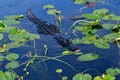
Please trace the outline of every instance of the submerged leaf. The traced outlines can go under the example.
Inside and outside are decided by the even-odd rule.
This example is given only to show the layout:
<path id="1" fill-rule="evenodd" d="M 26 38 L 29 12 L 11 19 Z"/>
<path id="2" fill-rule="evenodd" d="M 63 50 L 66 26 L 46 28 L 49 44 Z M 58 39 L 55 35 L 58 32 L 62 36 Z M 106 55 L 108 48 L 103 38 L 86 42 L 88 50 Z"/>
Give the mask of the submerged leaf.
<path id="1" fill-rule="evenodd" d="M 78 60 L 81 61 L 89 61 L 94 60 L 99 58 L 99 55 L 94 53 L 86 53 L 88 54 L 83 54 L 78 57 Z"/>

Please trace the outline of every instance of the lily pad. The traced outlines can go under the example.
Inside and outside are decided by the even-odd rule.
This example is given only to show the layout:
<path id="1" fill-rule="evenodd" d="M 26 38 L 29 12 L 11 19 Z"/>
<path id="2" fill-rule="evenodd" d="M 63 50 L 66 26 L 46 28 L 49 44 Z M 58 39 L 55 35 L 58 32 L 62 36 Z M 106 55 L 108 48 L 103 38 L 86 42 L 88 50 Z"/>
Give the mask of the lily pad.
<path id="1" fill-rule="evenodd" d="M 81 43 L 80 40 L 81 42 L 80 38 L 77 38 L 71 41 L 73 42 L 71 43 L 76 44 L 80 44 Z"/>
<path id="2" fill-rule="evenodd" d="M 52 15 L 60 14 L 62 12 L 60 10 L 52 9 L 53 10 L 49 10 L 48 9 L 47 14 Z"/>
<path id="3" fill-rule="evenodd" d="M 6 56 L 0 55 L 0 61 L 4 61 L 5 57 Z"/>
<path id="4" fill-rule="evenodd" d="M 54 5 L 50 4 L 46 4 L 48 5 L 44 5 L 43 8 L 44 9 L 53 9 L 54 7 Z"/>
<path id="5" fill-rule="evenodd" d="M 83 54 L 78 57 L 78 61 L 89 61 L 94 60 L 99 58 L 99 55 L 94 53 L 86 53 L 88 54 Z"/>
<path id="6" fill-rule="evenodd" d="M 64 51 L 63 50 L 62 55 L 67 55 L 71 54 L 71 51 Z"/>
<path id="7" fill-rule="evenodd" d="M 116 24 L 102 24 L 102 27 L 107 30 L 108 30 L 112 29 L 115 25 Z"/>
<path id="8" fill-rule="evenodd" d="M 62 73 L 63 72 L 62 69 L 56 69 L 56 73 Z"/>
<path id="9" fill-rule="evenodd" d="M 104 40 L 107 41 L 112 42 L 116 40 L 118 38 L 120 38 L 120 33 L 110 33 L 112 34 L 108 34 L 103 37 Z"/>
<path id="10" fill-rule="evenodd" d="M 9 49 L 20 47 L 24 45 L 26 43 L 19 43 L 15 42 L 11 42 L 9 43 L 5 46 Z"/>
<path id="11" fill-rule="evenodd" d="M 120 74 L 120 69 L 118 68 L 110 68 L 105 71 L 112 76 L 116 76 Z"/>
<path id="12" fill-rule="evenodd" d="M 92 80 L 92 76 L 89 74 L 84 74 L 81 73 L 77 74 L 74 76 L 72 80 Z"/>
<path id="13" fill-rule="evenodd" d="M 115 77 L 108 74 L 103 74 L 101 78 L 101 76 L 97 76 L 92 80 L 115 80 L 116 78 Z"/>
<path id="14" fill-rule="evenodd" d="M 19 55 L 14 53 L 9 53 L 6 57 L 6 59 L 10 61 L 17 60 L 19 57 Z"/>
<path id="15" fill-rule="evenodd" d="M 0 80 L 6 80 L 5 73 L 4 75 L 3 71 L 0 70 Z"/>
<path id="16" fill-rule="evenodd" d="M 2 35 L 4 34 L 0 33 L 0 40 L 2 40 L 4 36 Z"/>
<path id="17" fill-rule="evenodd" d="M 40 38 L 39 35 L 35 34 L 28 33 L 27 31 L 23 29 L 24 30 L 19 30 L 16 28 L 14 28 L 14 30 L 13 28 L 8 36 L 11 41 L 14 41 L 18 43 L 23 43 L 29 40 L 39 39 Z"/>
<path id="18" fill-rule="evenodd" d="M 19 63 L 17 61 L 13 61 L 9 63 L 4 67 L 7 69 L 14 69 L 18 67 L 19 67 Z"/>
<path id="19" fill-rule="evenodd" d="M 98 48 L 107 49 L 111 48 L 110 47 L 110 44 L 109 43 L 104 41 L 105 40 L 98 40 L 98 41 L 94 43 L 94 46 Z"/>
<path id="20" fill-rule="evenodd" d="M 15 73 L 7 71 L 4 73 L 6 77 L 6 80 L 15 80 L 16 76 L 17 77 Z"/>
<path id="21" fill-rule="evenodd" d="M 85 0 L 74 0 L 74 3 L 77 4 L 83 4 L 87 1 Z"/>

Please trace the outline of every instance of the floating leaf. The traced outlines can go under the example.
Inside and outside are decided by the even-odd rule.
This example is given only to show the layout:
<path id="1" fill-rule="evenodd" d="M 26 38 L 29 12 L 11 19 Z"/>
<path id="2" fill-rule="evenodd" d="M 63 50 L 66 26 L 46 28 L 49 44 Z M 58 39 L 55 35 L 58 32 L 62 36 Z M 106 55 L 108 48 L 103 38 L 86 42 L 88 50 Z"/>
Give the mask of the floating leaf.
<path id="1" fill-rule="evenodd" d="M 6 59 L 10 61 L 17 60 L 19 57 L 19 55 L 14 53 L 9 53 L 6 57 Z"/>
<path id="2" fill-rule="evenodd" d="M 92 80 L 92 76 L 89 74 L 84 74 L 81 73 L 77 74 L 74 76 L 72 80 Z"/>
<path id="3" fill-rule="evenodd" d="M 120 74 L 120 69 L 118 68 L 110 68 L 106 70 L 106 73 L 111 75 L 112 76 L 116 76 Z"/>
<path id="4" fill-rule="evenodd" d="M 77 4 L 82 4 L 86 2 L 86 0 L 74 0 L 74 3 Z"/>
<path id="5" fill-rule="evenodd" d="M 88 54 L 83 54 L 78 57 L 78 60 L 81 61 L 89 61 L 94 60 L 99 58 L 99 55 L 94 53 L 86 53 Z"/>
<path id="6" fill-rule="evenodd" d="M 102 17 L 96 14 L 83 14 L 82 16 L 88 19 L 92 20 L 96 20 L 101 18 Z"/>
<path id="7" fill-rule="evenodd" d="M 98 40 L 98 41 L 94 43 L 94 46 L 98 48 L 107 49 L 111 48 L 110 47 L 110 44 L 106 42 L 103 40 Z"/>
<path id="8" fill-rule="evenodd" d="M 94 14 L 96 14 L 102 17 L 106 15 L 108 13 L 108 9 L 96 9 L 98 10 L 94 10 L 93 13 Z"/>
<path id="9" fill-rule="evenodd" d="M 114 41 L 118 38 L 120 38 L 120 33 L 110 33 L 112 34 L 108 34 L 103 37 L 104 40 L 107 41 L 111 41 L 109 42 Z"/>
<path id="10" fill-rule="evenodd" d="M 4 57 L 5 58 L 3 55 L 0 55 L 0 61 L 4 61 Z"/>
<path id="11" fill-rule="evenodd" d="M 54 7 L 54 5 L 50 4 L 46 4 L 48 5 L 44 5 L 43 8 L 44 9 L 53 9 Z"/>
<path id="12" fill-rule="evenodd" d="M 6 80 L 6 77 L 4 73 L 2 73 L 4 72 L 0 70 L 0 80 Z"/>
<path id="13" fill-rule="evenodd" d="M 106 20 L 111 20 L 120 21 L 120 16 L 116 16 L 115 14 L 110 14 L 105 16 L 101 19 Z"/>
<path id="14" fill-rule="evenodd" d="M 80 40 L 81 42 L 80 38 L 77 38 L 71 41 L 73 42 L 71 43 L 76 44 L 80 44 L 81 43 Z"/>
<path id="15" fill-rule="evenodd" d="M 48 10 L 47 13 L 51 15 L 61 14 L 60 13 L 62 12 L 60 10 L 52 9 L 53 10 Z"/>
<path id="16" fill-rule="evenodd" d="M 0 33 L 0 40 L 2 40 L 4 36 L 2 35 L 4 34 Z"/>
<path id="17" fill-rule="evenodd" d="M 104 74 L 101 76 L 97 76 L 92 80 L 115 80 L 115 77 L 108 74 Z"/>
<path id="18" fill-rule="evenodd" d="M 63 72 L 62 69 L 56 69 L 56 73 L 62 73 Z"/>
<path id="19" fill-rule="evenodd" d="M 64 51 L 63 50 L 62 55 L 67 55 L 71 54 L 71 51 Z"/>
<path id="20" fill-rule="evenodd" d="M 17 61 L 13 61 L 9 63 L 4 67 L 7 69 L 14 69 L 18 67 L 19 67 L 19 63 Z"/>
<path id="21" fill-rule="evenodd" d="M 9 49 L 16 48 L 24 45 L 26 43 L 19 43 L 15 42 L 11 42 L 9 43 L 5 46 Z"/>
<path id="22" fill-rule="evenodd" d="M 112 29 L 115 25 L 116 24 L 102 24 L 102 26 L 103 28 L 108 30 Z"/>
<path id="23" fill-rule="evenodd" d="M 11 41 L 14 41 L 18 43 L 23 43 L 29 40 L 39 39 L 40 38 L 39 35 L 35 34 L 28 33 L 25 29 L 21 30 L 19 30 L 16 28 L 14 28 L 14 30 L 13 28 L 8 36 Z"/>
<path id="24" fill-rule="evenodd" d="M 62 79 L 63 80 L 68 80 L 68 77 L 67 76 L 63 76 Z"/>
<path id="25" fill-rule="evenodd" d="M 16 74 L 12 72 L 7 71 L 4 73 L 6 77 L 6 80 L 15 80 L 16 76 Z"/>

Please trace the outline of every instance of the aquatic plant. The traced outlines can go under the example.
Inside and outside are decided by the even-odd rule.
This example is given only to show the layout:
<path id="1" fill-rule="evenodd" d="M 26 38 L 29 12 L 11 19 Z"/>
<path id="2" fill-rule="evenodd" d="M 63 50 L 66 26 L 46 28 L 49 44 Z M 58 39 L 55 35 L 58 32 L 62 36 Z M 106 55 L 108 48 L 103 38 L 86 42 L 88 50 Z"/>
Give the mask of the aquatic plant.
<path id="1" fill-rule="evenodd" d="M 87 19 L 89 20 L 80 20 L 76 21 L 73 25 L 75 29 L 74 30 L 80 31 L 84 36 L 80 39 L 81 38 L 77 38 L 73 40 L 73 44 L 94 44 L 95 47 L 106 49 L 110 48 L 110 46 L 109 42 L 113 42 L 117 40 L 118 41 L 120 37 L 119 26 L 120 24 L 118 23 L 111 24 L 109 23 L 105 23 L 102 21 L 120 21 L 120 17 L 119 19 L 120 16 L 118 16 L 114 14 L 114 17 L 111 16 L 110 18 L 108 17 L 107 19 L 106 17 L 111 15 L 113 15 L 109 13 L 107 9 L 96 9 L 98 10 L 94 10 L 92 14 L 83 14 L 82 16 L 86 18 Z M 107 34 L 102 37 L 97 33 L 100 29 L 110 30 L 113 32 L 108 34 Z M 118 45 L 120 44 L 118 43 L 117 43 Z M 75 26 L 76 25 L 78 26 Z"/>
<path id="2" fill-rule="evenodd" d="M 116 80 L 115 76 L 119 75 L 120 73 L 120 69 L 118 68 L 109 68 L 105 71 L 107 72 L 102 74 L 102 76 L 99 72 L 100 76 L 98 75 L 94 77 L 93 77 L 88 73 L 86 73 L 88 70 L 86 70 L 81 73 L 79 73 L 73 76 L 72 80 Z M 89 71 L 90 71 L 91 70 L 89 70 Z M 96 70 L 95 69 L 95 71 L 96 71 Z M 98 71 L 97 72 L 98 74 Z"/>
<path id="3" fill-rule="evenodd" d="M 54 5 L 50 4 L 46 4 L 48 5 L 44 5 L 43 8 L 44 9 L 53 9 L 54 7 Z"/>

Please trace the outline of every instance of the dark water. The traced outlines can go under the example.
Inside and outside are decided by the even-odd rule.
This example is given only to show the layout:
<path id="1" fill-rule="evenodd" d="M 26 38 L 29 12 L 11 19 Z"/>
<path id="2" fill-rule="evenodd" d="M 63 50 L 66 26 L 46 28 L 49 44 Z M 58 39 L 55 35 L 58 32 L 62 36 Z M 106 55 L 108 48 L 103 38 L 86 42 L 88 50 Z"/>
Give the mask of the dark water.
<path id="1" fill-rule="evenodd" d="M 98 6 L 94 8 L 86 8 L 81 11 L 80 12 L 80 8 L 84 7 L 84 5 L 78 5 L 74 4 L 72 0 L 0 0 L 0 19 L 3 19 L 3 16 L 11 15 L 22 14 L 26 17 L 25 18 L 19 26 L 18 25 L 19 28 L 28 30 L 28 31 L 33 33 L 37 33 L 37 31 L 35 25 L 28 20 L 26 16 L 26 13 L 27 9 L 31 8 L 35 15 L 42 19 L 48 21 L 46 22 L 54 24 L 55 22 L 50 16 L 46 14 L 46 10 L 43 10 L 43 6 L 46 4 L 52 4 L 56 7 L 54 8 L 61 10 L 63 16 L 64 14 L 65 18 L 62 22 L 61 30 L 62 28 L 63 32 L 64 33 L 68 28 L 68 27 L 72 25 L 74 23 L 68 20 L 69 17 L 79 15 L 86 13 L 89 13 L 96 9 L 103 8 L 108 8 L 110 13 L 113 13 L 117 15 L 120 15 L 120 0 L 102 0 L 108 3 L 114 5 L 112 6 L 99 2 Z M 100 59 L 88 62 L 83 62 L 77 61 L 77 57 L 73 55 L 60 58 L 61 59 L 69 63 L 75 67 L 76 69 L 76 71 L 72 69 L 68 66 L 60 62 L 52 60 L 46 61 L 35 66 L 31 66 L 34 67 L 29 69 L 29 70 L 31 74 L 24 78 L 24 80 L 61 80 L 61 77 L 64 76 L 68 76 L 69 79 L 67 80 L 71 80 L 74 74 L 81 72 L 87 69 L 95 69 L 101 73 L 105 72 L 106 69 L 110 67 L 120 67 L 119 62 L 120 60 L 119 49 L 115 44 L 111 44 L 111 45 L 110 49 L 106 50 L 96 48 L 92 45 L 79 45 L 79 48 L 80 46 L 82 52 L 86 53 L 89 52 L 93 52 L 97 53 L 101 56 Z M 36 47 L 39 54 L 40 55 L 44 54 L 44 50 L 43 46 L 45 43 L 48 47 L 49 51 L 49 56 L 54 56 L 59 55 L 61 50 L 62 50 L 62 47 L 56 43 L 56 41 L 50 36 L 39 35 L 41 36 L 41 39 L 36 41 Z M 15 50 L 13 50 L 13 52 L 17 52 L 18 54 L 23 55 L 32 49 L 24 48 L 19 48 Z M 63 73 L 59 74 L 54 71 L 59 68 L 61 68 L 63 69 Z M 21 75 L 25 74 L 20 70 L 15 70 Z M 96 73 L 97 72 L 92 72 L 92 75 L 95 75 Z M 120 80 L 120 76 L 118 76 L 117 80 Z M 106 32 L 101 32 L 101 34 L 104 34 Z M 23 59 L 22 61 L 24 61 Z"/>

